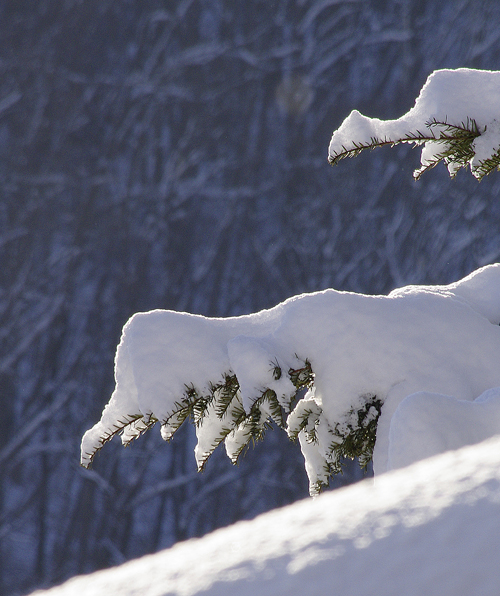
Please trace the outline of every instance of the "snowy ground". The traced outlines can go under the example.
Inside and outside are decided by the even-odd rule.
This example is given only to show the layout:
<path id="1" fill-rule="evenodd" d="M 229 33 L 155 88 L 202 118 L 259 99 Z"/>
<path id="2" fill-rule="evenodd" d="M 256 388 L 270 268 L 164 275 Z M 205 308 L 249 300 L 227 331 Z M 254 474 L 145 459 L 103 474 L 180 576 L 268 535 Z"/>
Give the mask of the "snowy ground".
<path id="1" fill-rule="evenodd" d="M 498 556 L 500 549 L 500 438 L 492 438 L 482 443 L 446 453 L 380 476 L 374 481 L 367 481 L 265 514 L 252 521 L 239 523 L 201 538 L 178 544 L 168 550 L 127 563 L 122 566 L 71 580 L 61 586 L 39 594 L 54 596 L 130 596 L 140 594 L 144 596 L 223 596 L 235 594 L 239 596 L 274 596 L 340 594 L 352 596 L 383 595 L 406 596 L 497 596 L 500 583 Z"/>

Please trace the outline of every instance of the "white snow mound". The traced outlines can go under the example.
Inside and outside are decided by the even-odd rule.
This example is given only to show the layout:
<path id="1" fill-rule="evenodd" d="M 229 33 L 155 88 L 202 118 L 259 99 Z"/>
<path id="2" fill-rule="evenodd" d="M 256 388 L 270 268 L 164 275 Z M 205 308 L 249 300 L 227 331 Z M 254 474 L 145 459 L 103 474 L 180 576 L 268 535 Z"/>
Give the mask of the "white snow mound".
<path id="1" fill-rule="evenodd" d="M 500 438 L 496 437 L 480 444 L 444 454 L 378 477 L 375 482 L 365 481 L 261 516 L 252 521 L 241 522 L 201 538 L 179 543 L 168 550 L 127 563 L 119 567 L 76 578 L 46 592 L 36 592 L 41 596 L 94 596 L 99 593 L 108 596 L 243 596 L 274 596 L 340 594 L 352 596 L 497 596 L 500 584 L 498 557 L 500 550 Z"/>

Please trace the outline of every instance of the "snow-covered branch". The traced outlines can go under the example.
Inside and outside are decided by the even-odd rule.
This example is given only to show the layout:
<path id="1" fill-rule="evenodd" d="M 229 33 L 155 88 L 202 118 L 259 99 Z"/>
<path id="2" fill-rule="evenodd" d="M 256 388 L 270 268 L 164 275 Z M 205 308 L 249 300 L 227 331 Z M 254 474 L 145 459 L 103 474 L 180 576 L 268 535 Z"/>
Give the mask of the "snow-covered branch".
<path id="1" fill-rule="evenodd" d="M 366 465 L 375 447 L 377 472 L 387 468 L 390 418 L 401 401 L 408 395 L 421 391 L 445 394 L 464 400 L 473 400 L 489 388 L 500 385 L 500 371 L 497 360 L 500 349 L 500 264 L 483 267 L 460 281 L 447 286 L 407 286 L 386 296 L 373 296 L 329 290 L 294 297 L 268 310 L 245 316 L 213 319 L 191 314 L 157 310 L 134 315 L 125 326 L 115 360 L 116 388 L 99 422 L 82 437 L 82 464 L 87 467 L 104 443 L 119 432 L 125 446 L 159 421 L 163 438 L 169 440 L 185 420 L 191 419 L 196 427 L 198 442 L 195 453 L 200 470 L 217 445 L 224 441 L 228 455 L 234 463 L 248 442 L 261 438 L 270 420 L 283 427 L 283 415 L 289 415 L 286 426 L 289 436 L 299 439 L 305 458 L 311 493 L 316 494 L 332 473 L 340 472 L 342 457 L 358 457 Z"/>
<path id="2" fill-rule="evenodd" d="M 396 120 L 386 121 L 367 117 L 354 110 L 333 134 L 329 149 L 329 162 L 334 165 L 344 158 L 357 156 L 362 150 L 402 143 L 411 143 L 417 146 L 423 145 L 421 156 L 421 167 L 415 170 L 414 176 L 417 180 L 422 174 L 442 161 L 446 163 L 451 177 L 455 176 L 460 168 L 469 166 L 473 175 L 479 180 L 496 168 L 500 168 L 500 71 L 486 71 L 467 69 L 447 70 L 437 70 L 430 75 L 416 100 L 415 105 L 409 112 Z"/>

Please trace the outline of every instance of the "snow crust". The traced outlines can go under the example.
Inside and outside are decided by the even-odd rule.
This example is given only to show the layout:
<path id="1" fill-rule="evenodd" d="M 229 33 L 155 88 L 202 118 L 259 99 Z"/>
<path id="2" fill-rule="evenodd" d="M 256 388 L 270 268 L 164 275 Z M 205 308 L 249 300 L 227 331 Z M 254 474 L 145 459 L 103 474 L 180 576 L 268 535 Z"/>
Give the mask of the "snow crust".
<path id="1" fill-rule="evenodd" d="M 366 395 L 375 395 L 384 402 L 378 425 L 373 468 L 377 474 L 398 463 L 389 462 L 389 442 L 391 419 L 404 398 L 418 392 L 447 395 L 457 400 L 474 400 L 490 388 L 500 386 L 500 263 L 479 269 L 460 281 L 446 286 L 409 286 L 393 291 L 387 296 L 371 296 L 330 290 L 293 297 L 271 309 L 240 317 L 212 319 L 197 315 L 159 310 L 134 315 L 125 326 L 115 359 L 116 388 L 98 423 L 84 435 L 82 442 L 82 464 L 88 465 L 92 453 L 102 446 L 103 440 L 125 418 L 145 416 L 125 429 L 124 442 L 143 431 L 150 414 L 161 421 L 168 421 L 187 385 L 202 393 L 229 372 L 236 374 L 240 383 L 242 403 L 247 410 L 265 388 L 273 388 L 284 407 L 296 391 L 286 373 L 278 380 L 273 374 L 273 366 L 278 364 L 283 372 L 295 368 L 308 358 L 315 375 L 313 388 L 296 405 L 290 416 L 290 422 L 308 400 L 318 408 L 318 442 L 306 445 L 303 434 L 300 438 L 311 483 L 322 478 L 332 429 L 366 401 Z M 198 429 L 197 460 L 202 463 L 208 446 L 214 442 L 225 421 L 209 415 Z M 242 441 L 237 429 L 226 438 L 226 449 L 232 458 Z M 399 438 L 391 448 L 393 462 L 420 459 L 419 453 L 396 455 Z M 161 434 L 169 438 L 169 426 L 165 424 Z M 426 453 L 423 445 L 415 443 L 414 449 Z"/>
<path id="2" fill-rule="evenodd" d="M 239 523 L 201 538 L 179 543 L 168 550 L 127 563 L 119 567 L 76 578 L 46 592 L 36 592 L 40 596 L 94 596 L 101 593 L 110 596 L 255 596 L 272 596 L 339 594 L 362 596 L 497 596 L 500 583 L 500 569 L 497 563 L 500 546 L 500 438 L 496 437 L 480 444 L 449 452 L 402 469 L 379 476 L 375 481 L 365 481 L 263 515 L 252 521 Z"/>
<path id="3" fill-rule="evenodd" d="M 426 136 L 438 136 L 446 127 L 432 127 L 428 124 L 434 121 L 460 126 L 474 120 L 481 134 L 472 144 L 475 154 L 470 163 L 472 174 L 478 174 L 477 166 L 500 150 L 500 71 L 491 71 L 462 68 L 436 70 L 428 78 L 415 102 L 415 106 L 408 112 L 396 120 L 383 121 L 379 119 L 367 117 L 354 110 L 333 134 L 329 148 L 330 160 L 344 151 L 355 149 L 357 145 L 368 145 L 375 139 L 391 142 L 397 142 L 405 139 L 407 135 L 419 132 Z M 434 161 L 437 155 L 443 151 L 443 144 L 435 141 L 426 141 L 421 152 L 421 163 L 424 168 Z M 453 175 L 459 166 L 452 160 L 448 162 L 448 168 Z"/>

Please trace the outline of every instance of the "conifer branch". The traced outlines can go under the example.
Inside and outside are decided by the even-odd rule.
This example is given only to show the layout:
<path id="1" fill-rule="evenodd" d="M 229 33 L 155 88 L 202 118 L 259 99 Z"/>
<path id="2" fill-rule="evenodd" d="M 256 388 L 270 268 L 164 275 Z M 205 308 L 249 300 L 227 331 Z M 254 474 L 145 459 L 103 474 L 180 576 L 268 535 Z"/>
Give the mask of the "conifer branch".
<path id="1" fill-rule="evenodd" d="M 289 377 L 291 381 L 298 391 L 299 390 L 311 387 L 314 382 L 314 374 L 312 370 L 311 364 L 309 360 L 305 358 L 303 367 L 296 369 L 290 368 L 288 372 Z M 296 358 L 299 359 L 297 355 L 296 354 Z"/>
<path id="2" fill-rule="evenodd" d="M 177 401 L 171 414 L 161 422 L 162 437 L 168 441 L 188 419 L 200 430 L 206 422 L 214 437 L 210 436 L 208 446 L 201 442 L 204 452 L 197 454 L 198 470 L 203 470 L 211 454 L 224 440 L 230 460 L 236 465 L 241 454 L 251 445 L 261 441 L 273 422 L 280 428 L 285 429 L 284 413 L 290 411 L 290 406 L 300 392 L 308 391 L 303 399 L 299 400 L 294 409 L 288 416 L 286 431 L 293 441 L 302 433 L 307 443 L 314 444 L 320 451 L 324 460 L 324 469 L 320 478 L 311 481 L 310 490 L 313 495 L 318 494 L 331 476 L 342 472 L 342 459 L 347 458 L 358 458 L 360 465 L 365 468 L 371 459 L 375 440 L 377 423 L 383 401 L 372 395 L 362 397 L 362 404 L 358 409 L 350 411 L 332 428 L 323 413 L 322 408 L 314 399 L 314 372 L 310 361 L 305 359 L 302 366 L 288 369 L 287 374 L 296 392 L 280 402 L 275 390 L 268 387 L 263 389 L 246 412 L 243 406 L 238 379 L 232 371 L 226 371 L 218 383 L 207 383 L 208 391 L 202 392 L 192 384 L 186 384 L 182 398 Z M 130 415 L 117 420 L 111 430 L 102 435 L 93 454 L 86 454 L 89 462 L 101 447 L 114 436 L 121 433 L 125 447 L 155 425 L 158 419 L 152 412 L 144 415 Z M 270 363 L 270 374 L 274 381 L 280 381 L 283 371 L 277 360 Z"/>
<path id="3" fill-rule="evenodd" d="M 474 141 L 486 132 L 487 127 L 480 128 L 475 119 L 467 117 L 465 121 L 458 124 L 451 123 L 446 120 L 432 119 L 426 123 L 426 133 L 419 130 L 411 131 L 400 138 L 381 138 L 372 136 L 368 142 L 351 141 L 352 147 L 343 146 L 329 155 L 328 160 L 331 165 L 337 165 L 341 159 L 354 157 L 366 149 L 373 149 L 389 145 L 393 146 L 403 143 L 409 143 L 420 146 L 426 143 L 442 144 L 442 151 L 437 151 L 428 162 L 415 170 L 413 177 L 417 180 L 426 172 L 442 161 L 448 166 L 450 176 L 454 177 L 460 168 L 470 166 L 473 174 L 479 181 L 495 169 L 500 169 L 500 149 L 487 159 L 481 160 L 478 165 L 471 163 L 476 155 Z"/>
<path id="4" fill-rule="evenodd" d="M 323 460 L 323 472 L 317 477 L 312 479 L 310 486 L 310 495 L 315 496 L 327 485 L 330 477 L 342 472 L 343 459 L 357 459 L 360 466 L 365 469 L 372 458 L 376 437 L 376 430 L 383 402 L 374 395 L 361 396 L 362 404 L 358 408 L 349 410 L 332 428 L 322 411 L 322 407 L 312 398 L 301 400 L 290 416 L 288 422 L 288 435 L 293 440 L 302 434 L 307 443 L 314 444 Z"/>

